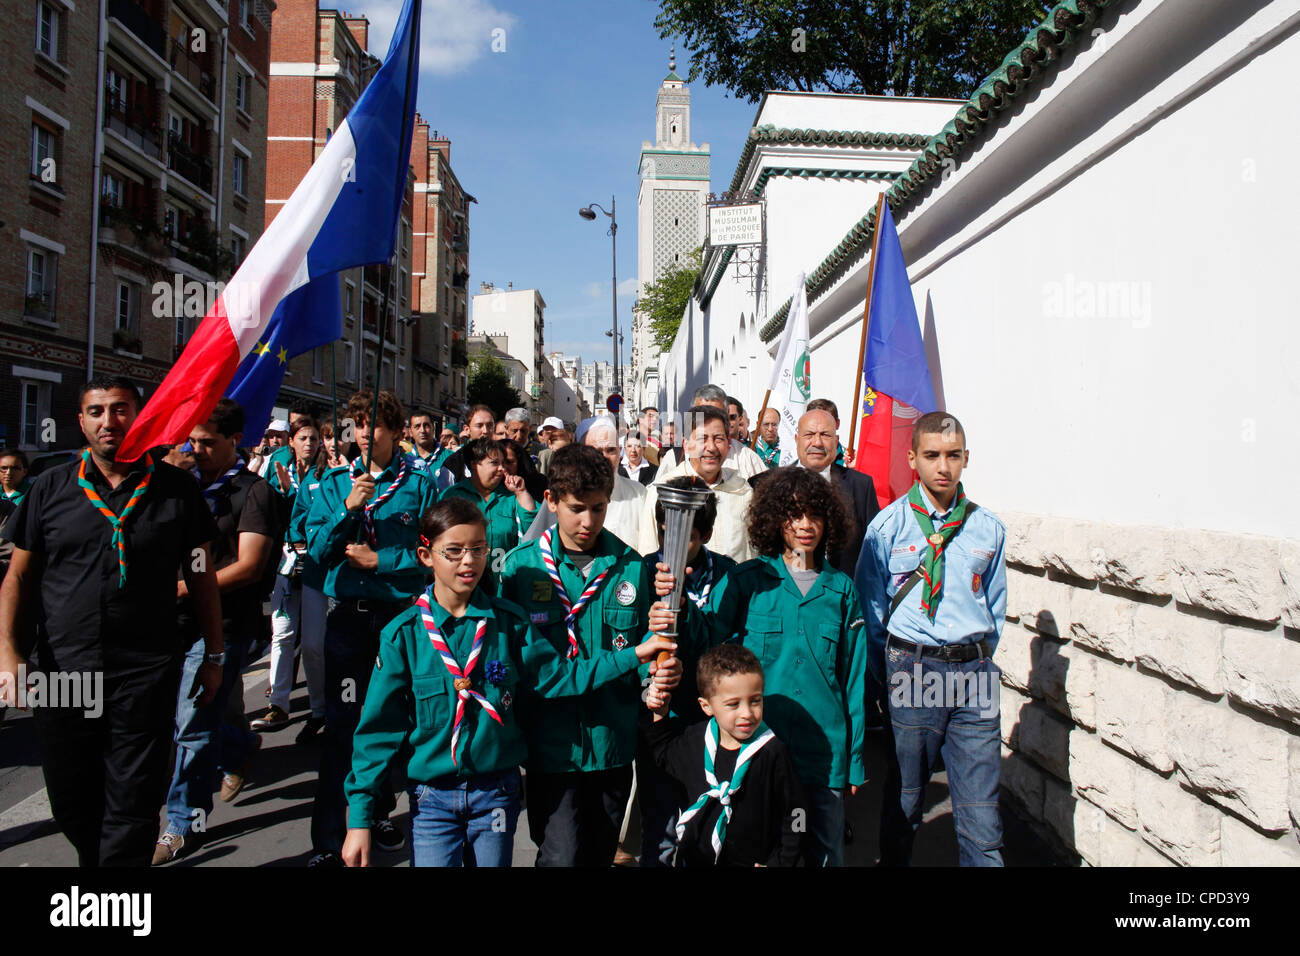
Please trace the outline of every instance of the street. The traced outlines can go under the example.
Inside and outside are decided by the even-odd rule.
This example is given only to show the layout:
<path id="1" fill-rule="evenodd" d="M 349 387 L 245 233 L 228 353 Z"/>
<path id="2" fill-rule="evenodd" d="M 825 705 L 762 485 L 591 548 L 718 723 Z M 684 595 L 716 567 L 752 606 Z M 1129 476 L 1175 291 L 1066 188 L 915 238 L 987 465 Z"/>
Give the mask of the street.
<path id="1" fill-rule="evenodd" d="M 263 736 L 263 744 L 252 765 L 246 787 L 231 805 L 216 799 L 206 842 L 195 851 L 168 866 L 303 866 L 311 855 L 309 829 L 319 752 L 317 743 L 297 744 L 294 739 L 307 713 L 306 687 L 301 678 L 294 689 L 292 723 Z M 77 866 L 75 851 L 54 825 L 44 789 L 31 715 L 8 711 L 0 725 L 0 867 L 43 866 Z M 870 781 L 848 804 L 848 817 L 854 837 L 845 850 L 849 866 L 871 866 L 876 860 L 879 811 L 879 781 L 883 779 L 884 760 L 879 734 L 870 734 L 867 752 Z M 925 819 L 916 841 L 915 864 L 923 866 L 956 866 L 957 852 L 945 774 L 939 773 L 929 787 Z M 1045 865 L 1055 861 L 1017 819 L 1005 813 L 1007 865 Z M 245 709 L 250 719 L 264 713 L 268 658 L 264 657 L 245 670 Z M 532 866 L 537 850 L 527 834 L 526 814 L 521 814 L 514 850 L 514 866 Z M 392 852 L 372 851 L 372 866 L 409 866 L 409 850 Z M 408 825 L 407 796 L 400 791 L 394 821 L 405 831 Z M 626 849 L 635 855 L 639 850 L 634 820 Z"/>

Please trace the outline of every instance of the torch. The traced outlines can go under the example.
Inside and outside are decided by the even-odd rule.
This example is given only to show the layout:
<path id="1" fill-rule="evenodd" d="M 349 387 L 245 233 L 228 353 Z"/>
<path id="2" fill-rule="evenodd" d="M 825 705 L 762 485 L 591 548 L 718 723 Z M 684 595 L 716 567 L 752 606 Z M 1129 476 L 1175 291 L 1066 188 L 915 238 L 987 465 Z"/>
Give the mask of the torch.
<path id="1" fill-rule="evenodd" d="M 665 521 L 663 543 L 663 559 L 674 578 L 673 590 L 665 599 L 668 608 L 674 612 L 674 623 L 671 632 L 662 636 L 674 638 L 678 636 L 678 615 L 680 608 L 695 512 L 702 508 L 713 493 L 706 488 L 684 488 L 666 484 L 655 484 L 658 500 L 663 506 Z M 669 657 L 668 652 L 661 652 L 657 662 L 661 664 Z"/>

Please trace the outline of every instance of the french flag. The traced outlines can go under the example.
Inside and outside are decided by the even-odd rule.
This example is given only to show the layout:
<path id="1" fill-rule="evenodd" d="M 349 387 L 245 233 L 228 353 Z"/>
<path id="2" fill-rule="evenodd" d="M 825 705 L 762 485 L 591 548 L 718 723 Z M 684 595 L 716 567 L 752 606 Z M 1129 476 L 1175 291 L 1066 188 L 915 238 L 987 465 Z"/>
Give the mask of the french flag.
<path id="1" fill-rule="evenodd" d="M 881 509 L 908 490 L 914 479 L 907 458 L 913 424 L 922 414 L 938 410 L 921 330 L 896 228 L 887 201 L 881 204 L 876 227 L 879 234 L 869 282 L 871 297 L 867 319 L 869 336 L 861 374 L 863 378 L 857 453 L 852 467 L 872 477 Z"/>
<path id="2" fill-rule="evenodd" d="M 387 262 L 394 254 L 409 157 L 416 98 L 420 10 L 419 0 L 405 0 L 385 61 L 286 203 L 249 253 L 199 325 L 178 360 L 134 422 L 117 453 L 118 461 L 134 461 L 151 447 L 183 441 L 194 426 L 206 420 L 244 360 L 263 341 L 279 304 L 313 279 L 351 268 Z"/>

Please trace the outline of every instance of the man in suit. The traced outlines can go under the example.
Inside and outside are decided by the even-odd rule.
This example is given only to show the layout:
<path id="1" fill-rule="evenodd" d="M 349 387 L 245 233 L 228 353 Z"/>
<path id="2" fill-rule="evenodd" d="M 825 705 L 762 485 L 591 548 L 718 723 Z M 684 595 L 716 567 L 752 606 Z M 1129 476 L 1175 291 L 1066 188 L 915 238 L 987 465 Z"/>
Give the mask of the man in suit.
<path id="1" fill-rule="evenodd" d="M 854 525 L 844 537 L 845 545 L 836 553 L 829 555 L 832 565 L 850 576 L 854 574 L 859 550 L 866 528 L 879 509 L 878 501 L 871 477 L 841 465 L 835 464 L 838 443 L 837 422 L 830 412 L 820 408 L 809 410 L 799 419 L 796 436 L 796 446 L 799 466 L 821 474 L 839 491 L 850 510 Z M 771 472 L 766 471 L 750 481 L 756 486 Z"/>

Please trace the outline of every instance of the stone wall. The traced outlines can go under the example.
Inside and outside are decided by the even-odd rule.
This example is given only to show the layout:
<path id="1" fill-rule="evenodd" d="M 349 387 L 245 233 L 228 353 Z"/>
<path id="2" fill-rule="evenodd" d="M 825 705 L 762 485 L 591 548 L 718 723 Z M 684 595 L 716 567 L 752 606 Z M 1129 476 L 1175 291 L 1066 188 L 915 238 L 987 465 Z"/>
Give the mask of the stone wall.
<path id="1" fill-rule="evenodd" d="M 1090 865 L 1300 865 L 1300 542 L 1224 533 L 1104 524 L 1021 514 L 1001 514 L 1008 527 L 1008 620 L 995 658 L 1002 670 L 1003 787 L 1012 806 L 1065 851 Z"/>

